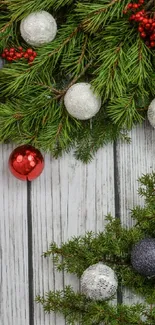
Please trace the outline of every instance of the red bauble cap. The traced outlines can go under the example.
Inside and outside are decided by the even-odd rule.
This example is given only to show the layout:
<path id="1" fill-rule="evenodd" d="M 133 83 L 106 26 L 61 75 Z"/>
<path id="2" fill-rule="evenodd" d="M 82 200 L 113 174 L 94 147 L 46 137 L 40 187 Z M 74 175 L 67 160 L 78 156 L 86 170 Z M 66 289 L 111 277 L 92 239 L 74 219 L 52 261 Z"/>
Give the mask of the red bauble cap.
<path id="1" fill-rule="evenodd" d="M 31 181 L 38 177 L 42 172 L 44 168 L 44 159 L 40 151 L 32 146 L 28 145 L 22 145 L 13 150 L 9 158 L 9 168 L 12 174 L 17 178 L 24 181 L 28 180 Z"/>

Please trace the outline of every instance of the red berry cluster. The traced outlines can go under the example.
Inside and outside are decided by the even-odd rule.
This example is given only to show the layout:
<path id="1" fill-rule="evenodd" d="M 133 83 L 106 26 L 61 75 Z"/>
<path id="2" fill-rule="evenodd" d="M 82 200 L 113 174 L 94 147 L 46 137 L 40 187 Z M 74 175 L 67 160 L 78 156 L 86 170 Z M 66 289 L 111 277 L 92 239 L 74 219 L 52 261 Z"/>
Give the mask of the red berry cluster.
<path id="1" fill-rule="evenodd" d="M 18 47 L 17 49 L 12 47 L 13 48 L 8 49 L 6 48 L 1 55 L 1 57 L 5 59 L 10 62 L 18 60 L 22 58 L 23 58 L 27 59 L 29 63 L 32 63 L 37 55 L 37 53 L 30 48 L 25 51 L 24 51 L 22 47 Z"/>
<path id="2" fill-rule="evenodd" d="M 147 12 L 143 9 L 139 11 L 136 10 L 144 4 L 144 0 L 139 0 L 138 3 L 129 3 L 126 8 L 124 12 L 125 13 L 130 12 L 131 14 L 129 18 L 130 21 L 134 21 L 138 23 L 138 30 L 140 34 L 141 38 L 143 38 L 145 41 L 146 45 L 150 48 L 154 48 L 155 46 L 155 19 L 152 17 L 151 19 L 150 13 Z"/>
<path id="3" fill-rule="evenodd" d="M 128 10 L 133 10 L 133 11 L 137 9 L 143 5 L 144 4 L 144 0 L 139 0 L 138 3 L 129 3 L 124 11 L 124 13 L 127 13 Z"/>

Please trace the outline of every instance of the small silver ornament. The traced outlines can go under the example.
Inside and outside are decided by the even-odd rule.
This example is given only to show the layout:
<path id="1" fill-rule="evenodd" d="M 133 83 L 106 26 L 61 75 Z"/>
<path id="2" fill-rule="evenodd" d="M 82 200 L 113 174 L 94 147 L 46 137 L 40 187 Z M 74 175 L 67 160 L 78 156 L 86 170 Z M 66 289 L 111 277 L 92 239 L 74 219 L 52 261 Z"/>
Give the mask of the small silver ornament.
<path id="1" fill-rule="evenodd" d="M 84 272 L 81 278 L 81 287 L 82 293 L 84 293 L 87 297 L 92 299 L 95 300 L 106 300 L 112 297 L 116 292 L 118 284 L 117 278 L 115 272 L 109 267 L 101 262 L 98 263 L 93 265 L 87 268 Z"/>
<path id="2" fill-rule="evenodd" d="M 77 83 L 70 87 L 66 93 L 65 97 L 64 98 L 64 103 L 67 110 L 70 115 L 78 119 L 82 120 L 86 120 L 91 118 L 100 110 L 101 104 L 101 98 L 96 95 L 93 91 L 90 84 L 88 83 L 80 82 L 82 83 Z"/>
<path id="3" fill-rule="evenodd" d="M 29 44 L 33 46 L 40 46 L 47 43 L 51 42 L 55 37 L 57 32 L 57 25 L 55 20 L 53 16 L 49 13 L 45 11 L 37 11 L 39 12 L 34 12 L 29 15 L 21 21 L 20 28 L 21 35 L 25 41 Z"/>
<path id="4" fill-rule="evenodd" d="M 153 99 L 148 108 L 147 114 L 149 122 L 150 122 L 151 126 L 155 128 L 155 99 Z"/>
<path id="5" fill-rule="evenodd" d="M 137 243 L 133 248 L 131 254 L 131 263 L 133 267 L 139 274 L 149 277 L 155 276 L 155 239 L 153 238 L 145 238 Z"/>

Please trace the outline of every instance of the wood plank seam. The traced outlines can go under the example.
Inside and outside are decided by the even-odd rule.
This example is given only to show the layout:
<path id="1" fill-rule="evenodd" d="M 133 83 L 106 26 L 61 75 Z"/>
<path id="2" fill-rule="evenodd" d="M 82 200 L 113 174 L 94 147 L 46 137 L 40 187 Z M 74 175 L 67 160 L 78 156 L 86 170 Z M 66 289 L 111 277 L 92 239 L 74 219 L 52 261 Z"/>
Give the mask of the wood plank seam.
<path id="1" fill-rule="evenodd" d="M 31 197 L 31 182 L 29 181 L 27 181 L 27 218 L 28 236 L 28 273 L 29 291 L 29 325 L 34 325 L 34 293 L 33 272 L 33 240 L 32 235 L 33 237 L 32 230 L 32 216 Z"/>
<path id="2" fill-rule="evenodd" d="M 114 142 L 113 148 L 114 154 L 114 184 L 115 202 L 115 218 L 121 219 L 120 218 L 120 198 L 119 185 L 118 187 L 119 181 L 119 173 L 117 151 L 117 142 Z M 118 304 L 122 304 L 123 300 L 122 290 L 121 286 L 119 286 L 117 292 L 117 302 Z"/>

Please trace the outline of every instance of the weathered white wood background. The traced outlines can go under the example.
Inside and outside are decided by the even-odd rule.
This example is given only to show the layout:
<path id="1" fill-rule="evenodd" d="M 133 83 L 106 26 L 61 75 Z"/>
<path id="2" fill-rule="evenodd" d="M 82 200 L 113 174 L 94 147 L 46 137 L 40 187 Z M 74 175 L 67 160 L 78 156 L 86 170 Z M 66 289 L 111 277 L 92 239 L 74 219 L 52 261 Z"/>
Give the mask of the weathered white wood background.
<path id="1" fill-rule="evenodd" d="M 49 155 L 45 155 L 45 169 L 40 177 L 31 183 L 31 187 L 27 189 L 27 183 L 14 178 L 10 173 L 7 165 L 9 156 L 15 145 L 0 145 L 0 324 L 5 325 L 64 325 L 65 321 L 57 315 L 45 315 L 40 305 L 32 304 L 36 294 L 42 294 L 50 289 L 58 289 L 69 283 L 78 288 L 78 281 L 74 276 L 58 273 L 54 270 L 51 260 L 41 258 L 42 251 L 46 251 L 50 242 L 55 241 L 59 244 L 74 235 L 84 234 L 88 230 L 98 231 L 105 228 L 105 216 L 109 211 L 114 215 L 119 213 L 123 224 L 131 226 L 130 209 L 135 205 L 143 203 L 137 194 L 137 178 L 144 173 L 153 171 L 155 167 L 155 131 L 146 123 L 142 126 L 136 127 L 131 133 L 132 144 L 119 143 L 108 145 L 98 152 L 92 162 L 87 165 L 75 160 L 72 154 L 64 156 L 58 160 L 52 159 Z M 123 301 L 130 303 L 135 300 L 135 296 L 125 290 Z M 28 221 L 28 213 L 31 209 L 33 219 Z M 29 237 L 32 229 L 32 238 Z M 32 260 L 33 264 L 29 265 Z"/>

